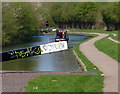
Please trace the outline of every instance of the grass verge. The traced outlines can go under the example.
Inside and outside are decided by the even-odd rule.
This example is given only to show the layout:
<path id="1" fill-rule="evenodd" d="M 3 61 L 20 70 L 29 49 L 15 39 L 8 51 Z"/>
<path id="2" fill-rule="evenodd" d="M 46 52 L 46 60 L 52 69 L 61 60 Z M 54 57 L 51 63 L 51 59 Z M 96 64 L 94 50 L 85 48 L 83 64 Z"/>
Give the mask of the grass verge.
<path id="1" fill-rule="evenodd" d="M 84 32 L 88 33 L 86 32 L 91 33 L 89 32 L 94 33 L 101 33 L 110 34 L 114 34 L 112 33 L 117 34 L 119 32 L 117 31 L 109 31 L 101 30 L 89 29 L 67 29 L 70 30 L 72 32 Z"/>
<path id="2" fill-rule="evenodd" d="M 116 36 L 112 36 L 113 39 L 116 40 L 120 41 L 120 37 Z"/>
<path id="3" fill-rule="evenodd" d="M 120 33 L 119 33 L 117 34 L 115 35 L 117 36 L 111 35 L 110 36 L 112 39 L 120 41 Z"/>
<path id="4" fill-rule="evenodd" d="M 102 81 L 100 76 L 90 75 L 47 75 L 43 76 L 40 76 L 34 79 L 29 82 L 27 87 L 26 88 L 26 92 L 101 92 L 102 90 Z"/>
<path id="5" fill-rule="evenodd" d="M 87 69 L 87 71 L 91 72 L 95 72 L 99 74 L 100 75 L 103 73 L 89 60 L 80 50 L 79 45 L 83 43 L 83 42 L 76 44 L 73 48 L 75 52 L 85 65 Z M 88 41 L 90 39 L 85 40 Z M 96 37 L 95 35 L 94 37 Z M 84 42 L 85 42 L 85 41 L 84 40 Z"/>
<path id="6" fill-rule="evenodd" d="M 97 75 L 52 75 L 40 76 L 36 78 L 35 78 L 28 83 L 27 87 L 25 87 L 25 92 L 102 92 L 103 84 L 103 77 L 101 77 L 101 73 L 98 68 L 91 63 L 82 53 L 81 51 L 80 53 L 79 46 L 81 43 L 77 44 L 76 44 L 73 49 L 74 49 L 79 58 L 84 62 L 88 71 L 92 72 L 96 72 L 99 74 Z M 38 88 L 35 88 L 36 87 Z"/>
<path id="7" fill-rule="evenodd" d="M 106 54 L 114 59 L 119 62 L 120 62 L 120 56 L 118 54 L 118 46 L 120 46 L 120 44 L 114 42 L 108 39 L 106 38 L 108 37 L 104 38 L 95 42 L 95 44 L 96 48 Z"/>

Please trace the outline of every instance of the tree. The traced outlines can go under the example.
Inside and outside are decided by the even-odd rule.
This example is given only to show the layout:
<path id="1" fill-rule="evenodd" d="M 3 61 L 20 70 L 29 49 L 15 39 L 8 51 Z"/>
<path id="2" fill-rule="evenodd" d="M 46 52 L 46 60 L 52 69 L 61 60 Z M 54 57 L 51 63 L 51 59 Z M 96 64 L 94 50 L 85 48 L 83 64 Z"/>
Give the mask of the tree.
<path id="1" fill-rule="evenodd" d="M 111 6 L 107 6 L 105 10 L 104 8 L 102 11 L 103 20 L 105 23 L 108 31 L 115 30 L 117 30 L 119 27 L 120 21 L 119 17 L 120 11 L 119 7 L 120 7 L 119 3 L 120 5 L 120 2 L 115 2 L 114 4 L 113 2 Z"/>
<path id="2" fill-rule="evenodd" d="M 12 3 L 3 3 L 2 8 L 2 12 L 3 18 L 2 16 L 3 20 L 2 23 L 3 23 L 2 27 L 3 31 L 2 36 L 3 34 L 3 45 L 9 44 L 19 41 L 23 40 L 23 41 L 31 37 L 34 33 L 33 31 L 37 28 L 38 28 L 38 23 L 36 18 L 35 15 L 34 11 L 30 3 L 22 3 L 16 2 L 18 3 L 14 3 L 10 2 Z"/>
<path id="3" fill-rule="evenodd" d="M 33 31 L 37 28 L 38 28 L 38 22 L 35 16 L 35 13 L 33 9 L 32 8 L 30 3 L 14 3 L 14 4 L 16 7 L 16 12 L 15 12 L 17 16 L 16 17 L 17 20 L 16 21 L 17 27 L 18 31 L 17 29 L 18 33 L 17 31 L 17 36 L 22 39 L 24 39 L 32 36 L 33 35 Z"/>
<path id="4" fill-rule="evenodd" d="M 15 36 L 17 29 L 16 22 L 14 14 L 15 11 L 14 10 L 11 6 L 11 3 L 2 3 L 2 45 L 5 45 L 11 43 L 13 40 L 13 38 L 11 37 Z"/>
<path id="5" fill-rule="evenodd" d="M 62 9 L 63 3 L 53 3 L 53 4 L 50 10 L 50 14 L 52 18 L 56 25 L 57 23 L 58 27 L 61 27 L 61 20 L 62 22 L 61 15 L 63 10 Z"/>
<path id="6" fill-rule="evenodd" d="M 78 5 L 76 7 L 75 12 L 76 20 L 80 28 L 92 28 L 92 26 L 95 22 L 95 16 L 97 12 L 97 8 L 94 3 L 90 2 L 86 2 L 84 3 L 78 3 Z"/>

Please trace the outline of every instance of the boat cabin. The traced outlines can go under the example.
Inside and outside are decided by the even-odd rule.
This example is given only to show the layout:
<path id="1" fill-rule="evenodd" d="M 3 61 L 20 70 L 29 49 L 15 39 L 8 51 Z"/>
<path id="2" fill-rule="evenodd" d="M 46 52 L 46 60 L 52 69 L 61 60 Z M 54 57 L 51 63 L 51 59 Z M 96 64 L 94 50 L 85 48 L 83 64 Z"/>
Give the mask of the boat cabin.
<path id="1" fill-rule="evenodd" d="M 55 42 L 63 41 L 67 41 L 68 43 L 69 38 L 66 30 L 56 30 L 56 35 Z"/>

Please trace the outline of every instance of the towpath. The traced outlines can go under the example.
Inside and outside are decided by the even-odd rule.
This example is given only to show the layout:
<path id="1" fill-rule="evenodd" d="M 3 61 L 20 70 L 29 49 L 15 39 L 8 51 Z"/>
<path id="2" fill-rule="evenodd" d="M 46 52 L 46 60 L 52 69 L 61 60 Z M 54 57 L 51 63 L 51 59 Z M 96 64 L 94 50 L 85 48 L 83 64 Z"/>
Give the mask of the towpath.
<path id="1" fill-rule="evenodd" d="M 90 34 L 95 34 L 99 35 L 99 36 L 88 41 L 83 43 L 80 45 L 80 49 L 87 58 L 95 65 L 104 73 L 104 86 L 103 91 L 106 92 L 118 92 L 118 62 L 105 54 L 97 49 L 94 45 L 94 44 L 96 41 L 101 39 L 107 36 L 108 36 L 108 34 L 92 33 Z"/>

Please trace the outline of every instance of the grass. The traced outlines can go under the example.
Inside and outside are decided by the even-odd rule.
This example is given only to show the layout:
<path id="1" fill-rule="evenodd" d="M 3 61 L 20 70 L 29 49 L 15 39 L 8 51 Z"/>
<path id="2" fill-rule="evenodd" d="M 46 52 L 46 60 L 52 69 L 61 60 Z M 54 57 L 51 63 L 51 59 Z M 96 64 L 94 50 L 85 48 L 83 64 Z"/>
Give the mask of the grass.
<path id="1" fill-rule="evenodd" d="M 90 34 L 90 32 L 95 33 L 100 33 L 113 34 L 113 33 L 117 34 L 119 32 L 117 31 L 109 31 L 101 30 L 89 29 L 67 29 L 71 31 L 69 32 L 87 32 L 85 33 L 89 32 Z"/>
<path id="2" fill-rule="evenodd" d="M 112 39 L 120 41 L 120 33 L 117 33 L 116 36 L 112 35 L 109 36 L 112 38 Z"/>
<path id="3" fill-rule="evenodd" d="M 71 30 L 67 32 L 69 33 L 70 32 L 83 32 L 88 33 L 86 32 L 91 33 L 99 33 L 112 34 L 118 34 L 118 31 L 107 31 L 103 30 L 91 29 L 80 29 L 72 28 L 74 29 L 70 28 L 65 29 L 67 30 Z M 55 34 L 55 31 L 51 31 L 52 34 L 54 32 Z M 59 27 L 59 29 L 60 29 L 60 28 Z"/>
<path id="4" fill-rule="evenodd" d="M 117 61 L 120 62 L 120 56 L 118 54 L 118 46 L 120 46 L 120 44 L 118 44 L 108 39 L 106 38 L 108 37 L 104 38 L 95 42 L 96 49 L 97 47 L 98 49 L 99 50 L 103 52 Z"/>
<path id="5" fill-rule="evenodd" d="M 86 57 L 85 56 L 79 49 L 79 45 L 82 43 L 77 43 L 79 44 L 76 44 L 73 48 L 78 56 L 82 61 L 85 65 L 87 69 L 87 71 L 91 72 L 95 72 L 99 74 L 100 75 L 103 73 L 100 71 L 99 70 L 90 60 Z M 97 69 L 94 69 L 95 68 Z"/>
<path id="6" fill-rule="evenodd" d="M 101 92 L 102 90 L 102 81 L 101 76 L 89 75 L 47 75 L 43 76 L 40 76 L 34 79 L 29 82 L 27 87 L 25 88 L 26 90 L 24 91 L 29 92 Z M 37 87 L 37 89 L 34 89 L 34 87 Z"/>
<path id="7" fill-rule="evenodd" d="M 119 40 L 120 42 L 120 37 L 116 36 L 112 36 L 112 38 L 115 40 Z"/>
<path id="8" fill-rule="evenodd" d="M 96 72 L 99 74 L 97 75 L 52 75 L 40 76 L 32 80 L 28 83 L 27 87 L 25 87 L 25 92 L 102 92 L 103 84 L 103 77 L 101 77 L 102 72 L 100 72 L 98 68 L 91 63 L 82 53 L 82 52 L 79 51 L 79 46 L 81 43 L 77 44 L 76 44 L 73 49 L 74 49 L 79 58 L 81 58 L 81 60 L 85 63 L 86 67 L 89 72 Z M 37 87 L 37 89 L 34 89 L 34 87 Z M 95 68 L 97 69 L 94 69 Z"/>

